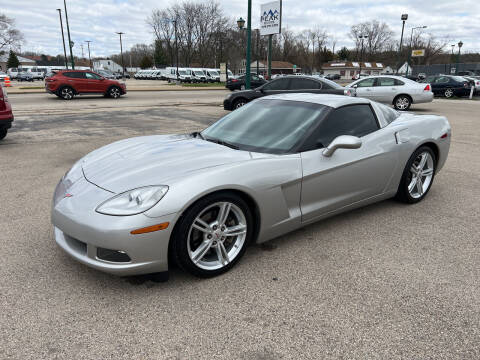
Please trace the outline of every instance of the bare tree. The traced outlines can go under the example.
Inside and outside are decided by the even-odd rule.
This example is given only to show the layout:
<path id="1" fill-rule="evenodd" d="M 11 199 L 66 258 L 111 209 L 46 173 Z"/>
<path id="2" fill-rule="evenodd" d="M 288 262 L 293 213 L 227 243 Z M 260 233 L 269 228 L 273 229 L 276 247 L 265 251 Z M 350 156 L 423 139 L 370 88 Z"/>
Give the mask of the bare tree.
<path id="1" fill-rule="evenodd" d="M 349 36 L 355 43 L 355 48 L 358 53 L 362 43 L 360 36 L 368 36 L 364 41 L 364 47 L 367 57 L 377 54 L 379 52 L 383 51 L 391 44 L 393 33 L 386 23 L 381 23 L 376 20 L 372 20 L 374 21 L 360 23 L 352 26 Z"/>
<path id="2" fill-rule="evenodd" d="M 0 14 L 0 53 L 4 47 L 18 44 L 22 43 L 24 39 L 22 34 L 19 30 L 14 27 L 15 23 L 14 19 L 10 18 L 3 14 Z"/>

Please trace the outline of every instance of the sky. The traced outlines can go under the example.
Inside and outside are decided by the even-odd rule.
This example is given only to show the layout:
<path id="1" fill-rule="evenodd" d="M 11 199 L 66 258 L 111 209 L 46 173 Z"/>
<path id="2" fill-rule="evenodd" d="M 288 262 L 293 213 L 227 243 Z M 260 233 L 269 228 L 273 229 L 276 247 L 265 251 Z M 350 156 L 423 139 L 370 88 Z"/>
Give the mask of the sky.
<path id="1" fill-rule="evenodd" d="M 282 26 L 294 31 L 317 27 L 325 29 L 336 41 L 336 50 L 344 46 L 350 47 L 354 44 L 348 36 L 351 25 L 365 21 L 377 20 L 387 22 L 399 40 L 402 25 L 400 18 L 401 14 L 408 13 L 409 17 L 406 24 L 404 37 L 409 38 L 411 27 L 427 25 L 425 31 L 440 39 L 448 40 L 448 51 L 451 49 L 449 45 L 463 41 L 462 52 L 480 52 L 480 0 L 388 0 L 283 0 L 283 13 Z M 85 40 L 91 40 L 91 56 L 106 56 L 119 52 L 119 39 L 116 32 L 123 31 L 123 48 L 128 49 L 133 45 L 139 43 L 152 43 L 153 35 L 145 20 L 153 9 L 161 9 L 180 1 L 162 0 L 67 0 L 70 30 L 76 56 L 81 56 L 82 52 L 80 44 L 84 44 L 84 55 L 88 56 Z M 17 28 L 22 31 L 26 40 L 21 50 L 55 55 L 63 53 L 59 20 L 57 8 L 62 8 L 63 17 L 63 0 L 0 0 L 0 12 L 15 19 Z M 247 0 L 218 0 L 225 14 L 233 19 L 240 17 L 247 18 Z M 258 27 L 260 15 L 260 5 L 270 0 L 252 0 L 252 28 Z"/>

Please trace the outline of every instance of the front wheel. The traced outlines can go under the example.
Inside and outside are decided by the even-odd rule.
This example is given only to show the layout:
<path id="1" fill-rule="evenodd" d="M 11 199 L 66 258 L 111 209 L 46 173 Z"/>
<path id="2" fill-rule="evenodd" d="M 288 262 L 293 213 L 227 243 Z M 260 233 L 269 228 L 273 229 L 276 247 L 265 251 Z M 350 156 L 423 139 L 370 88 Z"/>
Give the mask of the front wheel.
<path id="1" fill-rule="evenodd" d="M 6 137 L 8 130 L 9 129 L 0 129 L 0 140 L 4 139 Z"/>
<path id="2" fill-rule="evenodd" d="M 115 86 L 113 87 L 111 87 L 108 92 L 108 96 L 115 99 L 119 98 L 121 95 L 121 89 Z"/>
<path id="3" fill-rule="evenodd" d="M 172 245 L 172 253 L 175 257 L 177 263 L 180 267 L 194 276 L 203 277 L 212 277 L 226 272 L 236 264 L 246 251 L 246 247 L 253 234 L 253 220 L 250 209 L 242 198 L 232 193 L 227 192 L 213 194 L 202 199 L 189 208 L 179 221 L 177 226 Z"/>
<path id="4" fill-rule="evenodd" d="M 245 105 L 248 102 L 245 99 L 241 98 L 236 100 L 235 100 L 233 104 L 233 109 L 235 110 Z"/>
<path id="5" fill-rule="evenodd" d="M 405 167 L 399 187 L 396 196 L 397 199 L 403 202 L 412 204 L 421 201 L 427 194 L 433 182 L 436 168 L 436 156 L 430 147 L 424 146 L 416 150 L 411 156 Z"/>
<path id="6" fill-rule="evenodd" d="M 408 96 L 404 95 L 399 95 L 401 96 L 397 96 L 394 101 L 394 106 L 396 110 L 402 111 L 406 111 L 410 108 L 411 104 L 411 100 Z"/>

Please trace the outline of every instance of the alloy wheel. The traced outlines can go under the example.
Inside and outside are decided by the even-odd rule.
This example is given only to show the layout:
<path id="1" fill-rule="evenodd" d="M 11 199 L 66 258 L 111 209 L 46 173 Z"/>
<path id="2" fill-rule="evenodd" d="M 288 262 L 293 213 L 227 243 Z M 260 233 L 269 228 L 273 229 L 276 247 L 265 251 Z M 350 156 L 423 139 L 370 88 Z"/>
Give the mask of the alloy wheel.
<path id="1" fill-rule="evenodd" d="M 407 97 L 403 96 L 398 98 L 397 99 L 395 103 L 396 106 L 395 107 L 399 110 L 406 110 L 408 109 L 410 105 L 410 101 Z"/>
<path id="2" fill-rule="evenodd" d="M 453 95 L 454 94 L 452 89 L 446 89 L 445 92 L 445 97 L 447 98 L 451 98 Z"/>
<path id="3" fill-rule="evenodd" d="M 61 90 L 61 95 L 63 99 L 69 100 L 73 98 L 73 90 L 70 88 L 66 87 Z"/>
<path id="4" fill-rule="evenodd" d="M 245 101 L 239 100 L 241 101 L 237 101 L 235 104 L 234 109 L 237 109 L 245 105 L 246 103 Z"/>
<path id="5" fill-rule="evenodd" d="M 119 89 L 115 87 L 110 90 L 110 96 L 115 99 L 120 97 L 121 93 L 120 94 L 120 89 Z"/>
<path id="6" fill-rule="evenodd" d="M 426 192 L 428 190 L 433 178 L 434 172 L 434 161 L 431 155 L 427 152 L 421 152 L 416 158 L 412 164 L 409 171 L 408 187 L 408 191 L 411 197 L 415 199 L 421 198 Z"/>
<path id="7" fill-rule="evenodd" d="M 190 259 L 196 267 L 206 270 L 217 270 L 226 266 L 238 256 L 244 246 L 247 234 L 247 224 L 246 217 L 240 207 L 231 202 L 225 201 L 221 201 L 210 205 L 203 209 L 195 219 L 189 229 L 187 240 L 187 248 Z"/>

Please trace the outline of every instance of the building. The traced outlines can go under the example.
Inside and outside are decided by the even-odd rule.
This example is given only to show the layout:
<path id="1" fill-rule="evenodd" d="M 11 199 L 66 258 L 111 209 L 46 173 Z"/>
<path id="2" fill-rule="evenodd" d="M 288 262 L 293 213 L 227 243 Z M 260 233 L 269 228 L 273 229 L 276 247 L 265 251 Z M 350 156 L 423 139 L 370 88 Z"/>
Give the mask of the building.
<path id="1" fill-rule="evenodd" d="M 301 68 L 297 67 L 293 64 L 289 62 L 285 61 L 276 61 L 272 60 L 271 69 L 271 75 L 278 74 L 292 74 L 296 72 L 301 72 Z M 258 60 L 258 66 L 259 74 L 263 76 L 268 76 L 268 60 Z M 251 62 L 251 73 L 257 73 L 257 61 Z M 244 74 L 246 70 L 245 69 L 245 61 L 242 61 L 242 66 L 239 71 L 239 74 Z"/>
<path id="2" fill-rule="evenodd" d="M 343 62 L 331 62 L 323 64 L 322 69 L 324 75 L 334 74 L 338 74 L 343 79 L 347 79 L 349 80 L 356 75 L 360 73 L 370 75 L 379 75 L 383 71 L 384 67 L 382 63 L 372 62 L 359 62 L 345 61 Z"/>
<path id="3" fill-rule="evenodd" d="M 0 55 L 0 71 L 4 71 L 5 73 L 8 69 L 7 68 L 7 64 L 9 56 L 9 53 L 5 53 L 7 54 Z M 20 56 L 17 55 L 18 61 L 19 59 L 20 66 L 32 66 L 36 65 L 35 61 L 24 57 Z"/>
<path id="4" fill-rule="evenodd" d="M 412 73 L 415 75 L 422 73 L 426 75 L 449 74 L 453 75 L 459 72 L 463 72 L 467 71 L 475 74 L 480 75 L 480 63 L 459 63 L 458 66 L 455 62 L 448 64 L 442 64 L 420 65 L 413 65 Z M 459 68 L 457 72 L 457 67 Z"/>
<path id="5" fill-rule="evenodd" d="M 109 70 L 112 72 L 117 73 L 121 73 L 122 71 L 122 66 L 109 59 L 104 59 L 106 60 L 100 59 L 102 60 L 94 60 L 93 63 L 93 69 L 96 70 Z"/>

